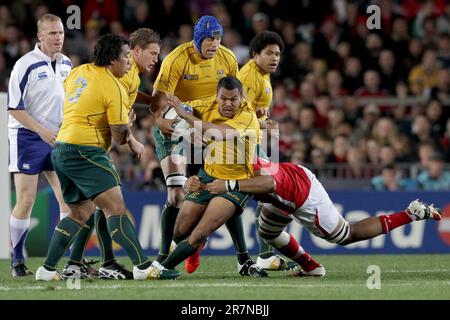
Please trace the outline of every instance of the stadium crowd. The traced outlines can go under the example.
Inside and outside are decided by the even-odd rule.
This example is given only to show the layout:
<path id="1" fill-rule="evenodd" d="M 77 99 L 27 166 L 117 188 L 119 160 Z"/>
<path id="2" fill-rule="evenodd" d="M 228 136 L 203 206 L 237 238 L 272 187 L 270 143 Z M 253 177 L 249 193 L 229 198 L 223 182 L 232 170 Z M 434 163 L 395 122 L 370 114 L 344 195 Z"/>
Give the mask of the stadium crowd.
<path id="1" fill-rule="evenodd" d="M 249 40 L 262 30 L 274 30 L 282 36 L 285 46 L 279 69 L 272 77 L 274 97 L 270 117 L 280 123 L 279 160 L 308 165 L 320 177 L 330 177 L 342 179 L 371 179 L 373 190 L 423 189 L 428 190 L 450 189 L 450 119 L 450 2 L 443 0 L 428 1 L 410 0 L 349 1 L 341 0 L 328 1 L 262 0 L 258 1 L 214 0 L 108 0 L 86 1 L 66 0 L 20 1 L 2 0 L 0 6 L 0 92 L 6 92 L 11 69 L 17 59 L 33 48 L 35 42 L 36 21 L 48 11 L 67 19 L 66 7 L 73 4 L 81 7 L 81 30 L 67 30 L 63 52 L 70 58 L 74 66 L 87 62 L 98 38 L 108 32 L 125 35 L 140 27 L 149 27 L 161 34 L 163 41 L 160 61 L 179 44 L 192 40 L 192 23 L 203 14 L 212 14 L 220 20 L 224 29 L 223 44 L 235 52 L 240 67 L 249 59 Z M 125 181 L 130 181 L 139 188 L 164 188 L 164 179 L 154 151 L 153 118 L 147 108 L 138 108 L 135 135 L 140 141 L 145 142 L 145 154 L 139 159 L 133 159 L 127 148 L 115 147 L 113 154 L 117 167 Z M 370 15 L 366 10 L 369 4 L 379 5 L 381 15 L 381 29 L 370 30 L 365 23 Z M 142 75 L 140 91 L 151 94 L 158 67 L 151 74 Z"/>

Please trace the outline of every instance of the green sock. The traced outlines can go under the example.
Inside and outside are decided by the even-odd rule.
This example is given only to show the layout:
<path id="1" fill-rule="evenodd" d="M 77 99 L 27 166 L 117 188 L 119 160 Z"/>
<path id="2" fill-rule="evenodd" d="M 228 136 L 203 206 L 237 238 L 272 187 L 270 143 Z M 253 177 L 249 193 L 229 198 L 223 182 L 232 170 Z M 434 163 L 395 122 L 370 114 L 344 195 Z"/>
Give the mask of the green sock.
<path id="1" fill-rule="evenodd" d="M 171 244 L 172 240 L 175 223 L 179 210 L 180 209 L 173 206 L 166 202 L 163 208 L 161 215 L 160 230 L 161 228 L 161 242 L 159 251 L 158 255 L 156 259 L 159 263 L 165 260 L 169 254 Z"/>
<path id="2" fill-rule="evenodd" d="M 179 243 L 174 251 L 170 254 L 168 258 L 161 263 L 162 265 L 168 269 L 172 269 L 174 268 L 180 263 L 190 256 L 194 254 L 197 250 L 198 249 L 189 244 L 188 239 L 186 239 Z"/>
<path id="3" fill-rule="evenodd" d="M 100 247 L 101 254 L 102 258 L 102 265 L 109 262 L 115 260 L 115 256 L 114 256 L 112 240 L 110 235 L 108 229 L 106 218 L 102 210 L 97 208 L 95 212 L 95 223 L 97 236 Z"/>
<path id="4" fill-rule="evenodd" d="M 94 224 L 94 215 L 92 214 L 86 222 L 79 232 L 78 236 L 76 238 L 73 242 L 69 259 L 69 261 L 79 263 L 81 263 L 81 259 L 82 260 L 85 247 L 92 233 Z"/>
<path id="5" fill-rule="evenodd" d="M 125 249 L 133 264 L 133 265 L 138 266 L 148 262 L 146 257 L 144 255 L 135 230 L 133 225 L 126 214 L 120 215 L 113 215 L 107 219 L 107 225 L 111 238 Z"/>
<path id="6" fill-rule="evenodd" d="M 55 269 L 58 262 L 65 253 L 67 249 L 75 238 L 77 237 L 79 233 L 82 228 L 82 226 L 70 218 L 66 217 L 59 222 L 55 229 L 49 244 L 48 249 L 47 256 L 44 265 L 50 269 Z"/>
<path id="7" fill-rule="evenodd" d="M 259 247 L 259 251 L 258 256 L 264 259 L 266 259 L 274 255 L 273 250 L 273 248 L 262 239 L 257 232 L 257 235 Z M 262 202 L 258 202 L 258 205 L 255 214 L 255 222 L 257 230 L 258 230 L 259 226 L 259 217 L 261 213 L 263 206 Z"/>
<path id="8" fill-rule="evenodd" d="M 234 215 L 226 222 L 226 226 L 231 236 L 236 249 L 237 253 L 236 252 L 238 262 L 241 264 L 245 263 L 250 257 L 247 250 L 243 228 L 241 215 Z"/>

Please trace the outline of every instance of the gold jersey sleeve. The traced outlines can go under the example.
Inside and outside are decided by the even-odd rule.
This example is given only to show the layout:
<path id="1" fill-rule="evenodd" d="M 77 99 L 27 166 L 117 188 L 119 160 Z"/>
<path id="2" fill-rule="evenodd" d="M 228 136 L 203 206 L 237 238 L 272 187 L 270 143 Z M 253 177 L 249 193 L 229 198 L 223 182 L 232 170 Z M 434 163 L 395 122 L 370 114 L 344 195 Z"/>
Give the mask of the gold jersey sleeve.
<path id="1" fill-rule="evenodd" d="M 155 89 L 161 92 L 175 95 L 183 102 L 207 98 L 215 95 L 217 88 L 217 82 L 222 78 L 226 76 L 236 76 L 238 71 L 238 66 L 236 58 L 233 52 L 221 45 L 212 59 L 202 59 L 196 50 L 193 41 L 182 44 L 175 49 L 163 60 L 161 68 L 154 85 Z"/>
<path id="2" fill-rule="evenodd" d="M 139 70 L 138 66 L 133 57 L 131 57 L 131 68 L 124 77 L 120 78 L 120 82 L 124 85 L 129 98 L 128 105 L 127 103 L 126 107 L 129 113 L 130 112 L 137 97 L 138 91 L 140 84 L 141 81 L 139 75 Z"/>
<path id="3" fill-rule="evenodd" d="M 203 121 L 218 124 L 225 124 L 237 130 L 239 136 L 237 140 L 233 140 L 211 139 L 208 143 L 207 149 L 204 161 L 204 168 L 207 173 L 215 178 L 226 179 L 246 179 L 253 176 L 253 162 L 257 139 L 260 130 L 258 121 L 255 112 L 250 108 L 244 99 L 238 111 L 233 118 L 229 118 L 225 117 L 220 114 L 217 101 L 214 96 L 212 99 L 192 101 L 188 103 L 194 109 L 194 114 Z"/>
<path id="4" fill-rule="evenodd" d="M 245 95 L 251 106 L 255 110 L 258 108 L 262 108 L 268 110 L 271 104 L 273 96 L 272 87 L 270 81 L 270 74 L 263 72 L 257 65 L 255 61 L 252 59 L 244 65 L 238 72 L 238 79 L 242 82 Z M 260 119 L 265 120 L 268 118 L 264 116 Z"/>
<path id="5" fill-rule="evenodd" d="M 63 120 L 56 141 L 80 145 L 95 146 L 108 150 L 111 145 L 111 140 L 110 125 L 115 124 L 128 124 L 128 112 L 126 107 L 128 102 L 128 96 L 124 87 L 116 77 L 105 67 L 99 67 L 92 64 L 84 64 L 72 70 L 65 82 L 65 89 L 66 95 L 65 99 Z"/>

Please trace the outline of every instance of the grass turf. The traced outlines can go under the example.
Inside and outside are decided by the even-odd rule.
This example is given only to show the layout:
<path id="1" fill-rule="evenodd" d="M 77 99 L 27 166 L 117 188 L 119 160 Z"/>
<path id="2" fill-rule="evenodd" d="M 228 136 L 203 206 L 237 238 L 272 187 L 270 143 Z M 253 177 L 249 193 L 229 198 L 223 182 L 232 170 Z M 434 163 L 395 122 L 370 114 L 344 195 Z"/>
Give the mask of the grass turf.
<path id="1" fill-rule="evenodd" d="M 212 299 L 222 300 L 233 299 L 260 300 L 337 299 L 450 299 L 450 254 L 428 255 L 339 255 L 315 256 L 326 268 L 327 276 L 323 278 L 296 278 L 288 276 L 290 272 L 269 272 L 269 278 L 253 278 L 240 276 L 236 271 L 236 259 L 231 256 L 223 257 L 203 256 L 198 270 L 192 274 L 185 274 L 183 264 L 177 268 L 182 271 L 182 276 L 176 281 L 143 281 L 81 280 L 81 289 L 68 289 L 66 282 L 36 282 L 33 277 L 28 278 L 12 279 L 9 268 L 9 261 L 0 259 L 0 299 L 85 299 L 89 300 L 102 299 L 120 299 L 197 300 Z M 366 269 L 371 265 L 379 266 L 381 273 L 381 288 L 369 290 L 366 284 L 370 275 Z M 43 261 L 43 258 L 30 258 L 26 264 L 34 272 Z M 124 256 L 118 260 L 127 261 Z"/>

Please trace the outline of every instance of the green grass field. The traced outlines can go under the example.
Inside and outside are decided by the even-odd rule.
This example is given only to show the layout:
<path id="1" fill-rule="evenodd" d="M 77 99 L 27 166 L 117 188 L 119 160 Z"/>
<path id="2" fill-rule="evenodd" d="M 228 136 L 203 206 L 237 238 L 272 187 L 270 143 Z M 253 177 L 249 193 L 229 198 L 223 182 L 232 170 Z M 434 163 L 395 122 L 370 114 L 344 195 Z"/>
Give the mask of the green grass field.
<path id="1" fill-rule="evenodd" d="M 366 255 L 344 256 L 331 255 L 315 257 L 326 267 L 327 276 L 323 278 L 294 278 L 288 276 L 290 272 L 270 272 L 269 278 L 256 278 L 242 277 L 237 274 L 235 257 L 221 257 L 203 256 L 199 269 L 193 274 L 185 274 L 183 265 L 178 266 L 184 272 L 177 281 L 139 281 L 81 280 L 81 289 L 68 289 L 66 281 L 49 283 L 37 282 L 33 278 L 21 279 L 12 279 L 9 269 L 9 261 L 0 259 L 0 299 L 121 299 L 196 300 L 215 299 L 219 300 L 234 299 L 294 300 L 301 299 L 450 299 L 450 254 L 446 255 Z M 369 265 L 378 265 L 381 271 L 381 289 L 367 289 L 367 280 L 370 275 L 367 271 Z M 28 267 L 34 272 L 43 260 L 42 258 L 32 258 L 28 260 Z M 125 256 L 119 260 L 126 261 Z"/>

